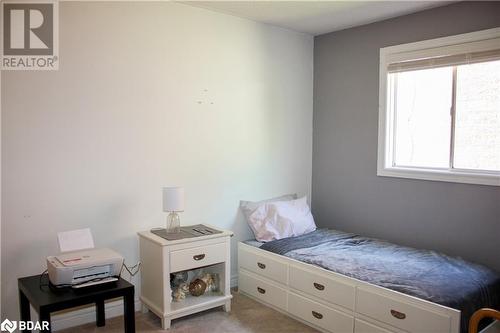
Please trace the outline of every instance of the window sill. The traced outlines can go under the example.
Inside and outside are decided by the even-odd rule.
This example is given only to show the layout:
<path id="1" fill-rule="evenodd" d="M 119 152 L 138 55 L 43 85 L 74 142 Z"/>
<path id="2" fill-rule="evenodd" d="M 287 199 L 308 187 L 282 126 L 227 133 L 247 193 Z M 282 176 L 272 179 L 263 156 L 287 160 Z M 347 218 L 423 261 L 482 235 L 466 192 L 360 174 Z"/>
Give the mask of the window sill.
<path id="1" fill-rule="evenodd" d="M 392 177 L 438 181 L 473 184 L 496 186 L 500 186 L 500 174 L 490 173 L 484 173 L 468 172 L 431 169 L 424 169 L 400 167 L 392 167 L 388 168 L 379 168 L 377 175 L 379 176 Z"/>

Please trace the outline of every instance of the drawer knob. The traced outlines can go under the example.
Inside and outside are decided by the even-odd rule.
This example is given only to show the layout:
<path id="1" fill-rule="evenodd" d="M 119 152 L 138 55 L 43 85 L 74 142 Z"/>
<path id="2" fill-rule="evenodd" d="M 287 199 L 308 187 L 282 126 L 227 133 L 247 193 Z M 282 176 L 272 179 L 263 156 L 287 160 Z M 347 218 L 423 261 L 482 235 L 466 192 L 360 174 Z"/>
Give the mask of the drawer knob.
<path id="1" fill-rule="evenodd" d="M 193 259 L 197 261 L 201 260 L 205 258 L 205 254 L 197 254 L 199 255 L 195 255 L 194 254 Z"/>
<path id="2" fill-rule="evenodd" d="M 315 311 L 312 311 L 312 315 L 316 318 L 318 319 L 322 319 L 323 317 L 324 316 L 320 313 Z"/>
<path id="3" fill-rule="evenodd" d="M 257 264 L 259 268 L 264 269 L 266 268 L 266 265 L 262 263 L 258 262 Z"/>
<path id="4" fill-rule="evenodd" d="M 262 288 L 258 287 L 257 286 L 257 291 L 262 294 L 265 294 L 266 290 Z"/>
<path id="5" fill-rule="evenodd" d="M 325 286 L 321 284 L 314 282 L 313 284 L 316 289 L 322 291 L 325 289 Z"/>
<path id="6" fill-rule="evenodd" d="M 398 319 L 402 320 L 406 318 L 406 314 L 398 311 L 396 310 L 391 309 L 390 311 L 392 316 Z"/>

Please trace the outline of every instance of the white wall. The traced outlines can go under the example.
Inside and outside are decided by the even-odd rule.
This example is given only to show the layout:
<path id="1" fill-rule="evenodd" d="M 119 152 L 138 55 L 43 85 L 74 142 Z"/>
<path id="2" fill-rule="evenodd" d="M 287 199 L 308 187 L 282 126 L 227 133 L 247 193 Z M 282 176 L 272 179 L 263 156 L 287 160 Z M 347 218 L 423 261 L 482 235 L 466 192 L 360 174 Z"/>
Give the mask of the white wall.
<path id="1" fill-rule="evenodd" d="M 237 241 L 251 236 L 238 211 L 239 199 L 259 199 L 291 192 L 310 195 L 311 181 L 312 125 L 312 37 L 234 17 L 174 3 L 62 2 L 60 6 L 60 71 L 2 72 L 2 287 L 2 317 L 17 318 L 17 277 L 41 273 L 45 268 L 45 256 L 57 253 L 56 231 L 92 227 L 97 246 L 111 247 L 123 254 L 128 265 L 138 261 L 137 231 L 163 225 L 166 216 L 161 209 L 161 186 L 182 184 L 186 189 L 186 211 L 181 217 L 183 224 L 206 222 L 235 231 L 233 251 Z"/>

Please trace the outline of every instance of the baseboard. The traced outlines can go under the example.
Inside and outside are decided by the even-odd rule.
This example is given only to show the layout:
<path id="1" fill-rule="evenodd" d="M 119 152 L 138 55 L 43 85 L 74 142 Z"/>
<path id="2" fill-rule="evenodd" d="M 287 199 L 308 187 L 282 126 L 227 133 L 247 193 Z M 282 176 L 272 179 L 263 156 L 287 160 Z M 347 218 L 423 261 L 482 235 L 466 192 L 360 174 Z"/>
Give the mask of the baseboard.
<path id="1" fill-rule="evenodd" d="M 53 315 L 51 318 L 52 331 L 55 331 L 89 323 L 95 322 L 96 318 L 95 306 L 88 306 L 79 309 Z M 105 305 L 105 311 L 106 319 L 123 315 L 123 300 L 109 301 Z M 141 303 L 139 299 L 135 299 L 135 310 L 139 311 L 141 307 Z"/>

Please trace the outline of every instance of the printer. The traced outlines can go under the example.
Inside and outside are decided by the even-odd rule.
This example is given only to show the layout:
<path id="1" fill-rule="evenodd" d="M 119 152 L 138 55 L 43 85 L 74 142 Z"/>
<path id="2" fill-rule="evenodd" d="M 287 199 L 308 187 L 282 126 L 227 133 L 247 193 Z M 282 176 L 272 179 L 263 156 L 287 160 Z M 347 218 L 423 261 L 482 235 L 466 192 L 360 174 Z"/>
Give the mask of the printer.
<path id="1" fill-rule="evenodd" d="M 50 283 L 56 287 L 67 287 L 80 288 L 93 285 L 117 281 L 121 271 L 124 259 L 119 253 L 107 248 L 89 249 L 67 252 L 54 256 L 47 257 L 47 267 Z"/>

